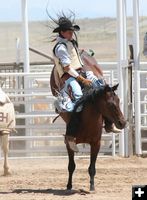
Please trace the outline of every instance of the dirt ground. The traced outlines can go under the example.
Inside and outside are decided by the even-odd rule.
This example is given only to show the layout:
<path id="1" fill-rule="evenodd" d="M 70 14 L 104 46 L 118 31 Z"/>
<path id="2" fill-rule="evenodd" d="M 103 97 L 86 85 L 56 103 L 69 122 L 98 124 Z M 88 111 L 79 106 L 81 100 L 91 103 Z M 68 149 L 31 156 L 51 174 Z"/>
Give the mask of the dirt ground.
<path id="1" fill-rule="evenodd" d="M 89 191 L 89 176 L 87 170 L 89 163 L 89 159 L 76 159 L 77 168 L 74 174 L 73 183 L 73 191 L 69 194 L 65 189 L 67 178 L 67 159 L 41 159 L 21 160 L 10 160 L 9 162 L 11 170 L 12 175 L 6 177 L 2 176 L 3 171 L 2 170 L 3 161 L 1 159 L 0 164 L 1 168 L 0 169 L 0 200 L 67 200 L 83 200 L 87 199 L 92 200 L 131 200 L 131 189 L 132 185 L 147 184 L 147 158 L 133 157 L 124 159 L 119 157 L 111 158 L 103 158 L 99 157 L 96 164 L 97 172 L 95 180 L 96 191 L 92 193 L 88 194 L 82 193 L 78 191 L 81 189 Z"/>

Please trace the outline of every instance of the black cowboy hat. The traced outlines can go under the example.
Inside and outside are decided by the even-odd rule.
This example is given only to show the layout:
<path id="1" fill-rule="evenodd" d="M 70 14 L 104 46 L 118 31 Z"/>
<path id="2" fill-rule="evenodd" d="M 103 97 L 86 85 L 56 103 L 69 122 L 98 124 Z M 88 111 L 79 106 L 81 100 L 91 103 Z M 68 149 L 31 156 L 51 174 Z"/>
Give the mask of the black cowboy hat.
<path id="1" fill-rule="evenodd" d="M 68 31 L 66 30 L 79 31 L 80 29 L 81 28 L 77 25 L 73 25 L 71 21 L 67 18 L 66 17 L 63 17 L 59 18 L 58 24 L 59 26 L 53 30 L 53 33 L 59 33 L 61 31 Z"/>

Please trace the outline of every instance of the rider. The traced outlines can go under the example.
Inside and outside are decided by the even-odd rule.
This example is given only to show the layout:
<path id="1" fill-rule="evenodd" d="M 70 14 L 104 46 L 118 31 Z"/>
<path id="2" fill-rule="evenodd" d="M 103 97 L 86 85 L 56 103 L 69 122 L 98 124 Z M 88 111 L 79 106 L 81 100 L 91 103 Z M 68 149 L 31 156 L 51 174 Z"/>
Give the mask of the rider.
<path id="1" fill-rule="evenodd" d="M 72 21 L 66 17 L 64 16 L 60 17 L 57 23 L 58 27 L 53 30 L 53 33 L 58 33 L 58 38 L 57 36 L 55 47 L 54 45 L 53 51 L 54 59 L 56 68 L 61 79 L 64 81 L 65 85 L 64 87 L 67 92 L 70 90 L 70 95 L 72 99 L 72 104 L 69 105 L 68 110 L 70 113 L 73 109 L 75 104 L 81 97 L 83 95 L 81 87 L 79 83 L 81 83 L 86 86 L 92 86 L 94 87 L 99 86 L 105 84 L 99 80 L 93 73 L 92 71 L 88 71 L 83 77 L 83 64 L 80 58 L 79 54 L 78 45 L 77 41 L 73 39 L 73 36 L 75 32 L 80 30 L 80 27 L 77 25 L 73 25 Z M 66 133 L 66 141 L 69 145 L 70 148 L 74 151 L 78 151 L 77 147 L 75 143 L 75 138 L 68 133 Z M 107 122 L 108 127 L 106 127 L 108 132 L 118 132 L 112 124 Z"/>

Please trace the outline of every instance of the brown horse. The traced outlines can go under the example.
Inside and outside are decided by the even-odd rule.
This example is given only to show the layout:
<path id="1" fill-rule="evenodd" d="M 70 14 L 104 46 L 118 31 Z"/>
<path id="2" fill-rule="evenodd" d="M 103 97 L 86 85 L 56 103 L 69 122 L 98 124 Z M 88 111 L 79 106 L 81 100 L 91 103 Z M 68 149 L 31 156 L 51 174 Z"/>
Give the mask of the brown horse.
<path id="1" fill-rule="evenodd" d="M 77 144 L 82 143 L 86 143 L 90 144 L 91 148 L 90 164 L 89 168 L 90 182 L 90 189 L 91 191 L 95 189 L 94 184 L 94 177 L 96 172 L 95 165 L 100 146 L 101 137 L 103 124 L 103 117 L 108 119 L 115 124 L 117 128 L 122 129 L 125 127 L 126 122 L 122 113 L 119 106 L 119 99 L 115 92 L 116 88 L 117 90 L 118 85 L 111 87 L 107 85 L 100 89 L 91 89 L 85 94 L 83 96 L 80 100 L 75 107 L 74 111 L 71 113 L 63 112 L 65 113 L 60 113 L 60 115 L 67 125 L 67 131 L 73 131 L 75 135 Z M 67 186 L 68 190 L 72 189 L 72 176 L 76 166 L 74 160 L 74 152 L 70 149 L 68 145 L 66 145 L 67 151 L 68 151 L 69 161 L 68 167 L 69 175 Z M 51 76 L 51 87 L 54 96 L 56 93 L 57 86 L 55 83 L 54 69 Z M 81 104 L 84 107 L 80 113 L 76 113 L 76 110 Z M 71 123 L 76 119 L 76 127 L 74 121 L 74 128 Z M 68 128 L 69 123 L 71 125 L 72 129 L 69 130 Z"/>

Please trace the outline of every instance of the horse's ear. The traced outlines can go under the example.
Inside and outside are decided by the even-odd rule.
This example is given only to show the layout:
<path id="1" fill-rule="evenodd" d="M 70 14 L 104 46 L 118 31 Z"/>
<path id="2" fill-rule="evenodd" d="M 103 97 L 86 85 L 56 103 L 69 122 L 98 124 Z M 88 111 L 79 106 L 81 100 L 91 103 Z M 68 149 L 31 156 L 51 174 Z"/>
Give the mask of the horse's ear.
<path id="1" fill-rule="evenodd" d="M 105 86 L 104 91 L 106 92 L 110 92 L 112 90 L 110 86 L 108 84 L 106 85 Z"/>
<path id="2" fill-rule="evenodd" d="M 119 85 L 119 83 L 117 84 L 112 87 L 112 91 L 118 90 L 117 89 Z"/>

